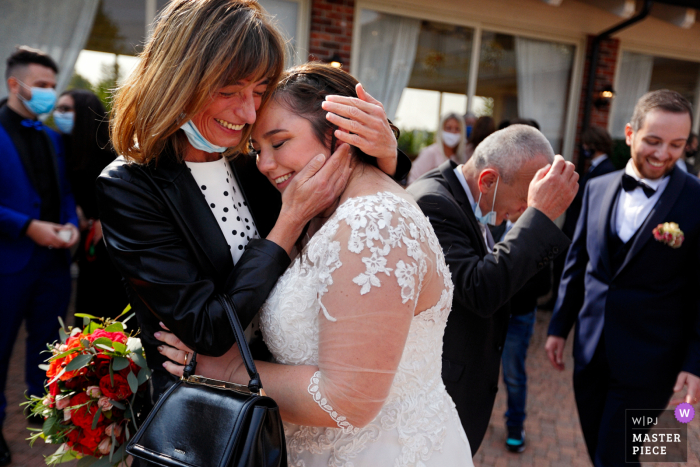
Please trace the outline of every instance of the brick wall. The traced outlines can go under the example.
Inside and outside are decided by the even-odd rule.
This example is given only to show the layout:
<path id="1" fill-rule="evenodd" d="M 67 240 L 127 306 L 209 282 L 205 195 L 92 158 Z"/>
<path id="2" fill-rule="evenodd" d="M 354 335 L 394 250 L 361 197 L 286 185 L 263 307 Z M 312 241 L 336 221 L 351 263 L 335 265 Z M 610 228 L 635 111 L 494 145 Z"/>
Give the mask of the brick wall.
<path id="1" fill-rule="evenodd" d="M 600 92 L 605 85 L 614 85 L 614 76 L 620 43 L 619 39 L 609 38 L 602 41 L 599 46 L 599 50 L 598 63 L 594 88 L 594 93 Z M 579 143 L 583 122 L 585 103 L 585 99 L 588 83 L 588 73 L 590 62 L 590 58 L 591 46 L 594 36 L 589 35 L 587 40 L 586 55 L 579 109 L 576 137 L 576 142 L 573 155 L 574 163 L 578 160 Z M 590 126 L 597 126 L 607 130 L 609 115 L 611 106 L 609 105 L 599 109 L 592 105 L 590 117 Z"/>
<path id="2" fill-rule="evenodd" d="M 349 72 L 355 4 L 355 0 L 312 0 L 309 53 L 309 60 L 315 60 L 328 61 L 334 54 L 338 54 L 343 63 L 343 68 Z"/>

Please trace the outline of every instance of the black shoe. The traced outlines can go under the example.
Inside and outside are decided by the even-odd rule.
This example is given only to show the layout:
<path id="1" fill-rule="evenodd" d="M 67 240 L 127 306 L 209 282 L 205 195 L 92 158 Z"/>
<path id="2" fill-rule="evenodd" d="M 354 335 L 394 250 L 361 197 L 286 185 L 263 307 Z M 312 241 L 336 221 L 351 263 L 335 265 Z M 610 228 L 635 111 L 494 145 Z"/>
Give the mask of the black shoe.
<path id="1" fill-rule="evenodd" d="M 508 434 L 506 441 L 506 447 L 509 452 L 518 453 L 522 453 L 525 449 L 525 432 L 523 427 L 513 427 L 507 426 Z"/>
<path id="2" fill-rule="evenodd" d="M 11 462 L 11 454 L 8 446 L 0 430 L 0 466 L 8 466 Z"/>

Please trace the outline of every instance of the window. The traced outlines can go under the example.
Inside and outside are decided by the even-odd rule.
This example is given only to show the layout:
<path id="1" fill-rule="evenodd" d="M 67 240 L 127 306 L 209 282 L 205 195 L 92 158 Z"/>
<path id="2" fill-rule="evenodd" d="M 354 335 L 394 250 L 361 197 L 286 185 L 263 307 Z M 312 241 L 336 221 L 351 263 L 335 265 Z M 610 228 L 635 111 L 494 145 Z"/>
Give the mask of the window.
<path id="1" fill-rule="evenodd" d="M 479 115 L 491 115 L 497 123 L 515 118 L 535 119 L 557 153 L 562 151 L 565 132 L 575 50 L 576 46 L 488 31 L 480 32 L 480 49 L 473 51 L 476 31 L 467 27 L 431 21 L 424 21 L 363 9 L 360 15 L 361 31 L 356 75 L 369 91 L 384 104 L 387 113 L 402 130 L 436 130 L 441 115 L 449 111 L 466 112 L 467 108 Z M 475 89 L 474 96 L 469 96 L 469 88 Z M 478 65 L 470 63 L 478 56 Z M 478 66 L 475 74 L 471 66 Z M 476 82 L 470 84 L 470 75 Z"/>

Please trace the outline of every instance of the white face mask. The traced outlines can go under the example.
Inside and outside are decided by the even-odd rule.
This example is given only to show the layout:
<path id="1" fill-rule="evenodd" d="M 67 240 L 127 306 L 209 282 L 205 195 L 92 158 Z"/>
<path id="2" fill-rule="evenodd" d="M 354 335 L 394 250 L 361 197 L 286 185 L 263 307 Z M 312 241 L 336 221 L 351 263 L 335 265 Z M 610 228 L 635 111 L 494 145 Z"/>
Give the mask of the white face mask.
<path id="1" fill-rule="evenodd" d="M 451 148 L 456 147 L 459 143 L 462 136 L 458 133 L 453 133 L 447 132 L 443 130 L 442 133 L 442 140 L 445 145 Z"/>
<path id="2" fill-rule="evenodd" d="M 496 225 L 497 215 L 496 211 L 494 210 L 497 191 L 499 181 L 500 177 L 497 178 L 496 186 L 494 192 L 494 196 L 492 204 L 492 210 L 484 215 L 482 215 L 481 209 L 479 204 L 483 193 L 480 193 L 479 199 L 476 203 L 474 207 L 474 214 L 478 221 L 484 225 L 488 224 L 494 226 Z"/>

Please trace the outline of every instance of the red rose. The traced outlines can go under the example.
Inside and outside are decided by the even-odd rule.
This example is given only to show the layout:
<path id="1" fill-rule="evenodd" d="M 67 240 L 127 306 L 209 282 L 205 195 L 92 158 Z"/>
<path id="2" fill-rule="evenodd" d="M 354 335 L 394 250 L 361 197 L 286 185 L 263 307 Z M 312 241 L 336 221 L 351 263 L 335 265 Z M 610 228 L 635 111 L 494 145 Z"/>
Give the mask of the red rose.
<path id="1" fill-rule="evenodd" d="M 79 442 L 80 437 L 80 433 L 81 431 L 79 427 L 76 427 L 67 433 L 67 437 L 68 439 L 67 444 L 72 447 Z"/>
<path id="2" fill-rule="evenodd" d="M 108 375 L 104 376 L 100 381 L 100 389 L 105 396 L 112 400 L 119 401 L 127 398 L 133 394 L 126 379 L 118 373 L 114 375 L 114 385 L 111 384 L 110 376 Z"/>
<path id="3" fill-rule="evenodd" d="M 82 406 L 76 409 L 71 409 L 71 421 L 77 426 L 84 428 L 91 428 L 96 411 L 99 409 L 89 396 L 83 392 L 71 397 L 70 407 Z M 102 422 L 103 416 L 101 412 L 98 419 L 98 423 Z M 88 405 L 81 405 L 89 402 L 91 402 Z"/>
<path id="4" fill-rule="evenodd" d="M 102 354 L 97 354 L 93 360 L 94 370 L 97 380 L 97 385 L 103 376 L 109 375 L 109 368 L 112 358 L 110 356 Z"/>
<path id="5" fill-rule="evenodd" d="M 99 444 L 105 436 L 104 427 L 98 425 L 94 431 L 89 427 L 83 429 L 81 438 L 80 439 L 80 444 L 87 448 L 91 453 L 94 452 Z"/>
<path id="6" fill-rule="evenodd" d="M 92 334 L 88 336 L 88 341 L 93 342 L 99 338 L 104 337 L 114 342 L 118 342 L 124 344 L 127 342 L 127 337 L 124 333 L 120 332 L 108 332 L 103 329 L 96 329 Z"/>
<path id="7" fill-rule="evenodd" d="M 129 373 L 133 372 L 136 377 L 141 369 L 134 363 L 132 362 L 131 361 L 129 366 L 119 371 L 118 373 L 125 378 L 127 378 Z"/>

